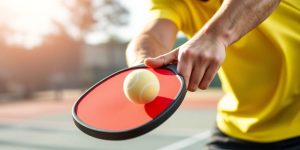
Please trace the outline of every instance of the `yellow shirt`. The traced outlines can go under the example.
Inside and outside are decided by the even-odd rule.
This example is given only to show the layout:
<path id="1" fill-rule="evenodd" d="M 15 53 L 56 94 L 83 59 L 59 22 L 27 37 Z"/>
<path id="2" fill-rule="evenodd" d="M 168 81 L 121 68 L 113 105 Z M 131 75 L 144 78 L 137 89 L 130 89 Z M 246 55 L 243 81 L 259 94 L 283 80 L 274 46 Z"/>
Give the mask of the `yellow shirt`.
<path id="1" fill-rule="evenodd" d="M 218 106 L 217 125 L 223 132 L 234 137 L 247 140 L 259 142 L 272 142 L 294 137 L 300 136 L 300 0 L 283 0 L 271 16 L 255 29 L 250 32 L 236 43 L 227 48 L 226 53 L 226 59 L 219 73 L 222 81 L 222 86 L 226 94 L 220 101 Z M 190 38 L 194 35 L 213 14 L 217 11 L 221 4 L 220 0 L 210 0 L 206 3 L 199 0 L 152 0 L 151 5 L 150 14 L 155 18 L 161 18 L 168 19 L 175 23 L 178 28 Z"/>

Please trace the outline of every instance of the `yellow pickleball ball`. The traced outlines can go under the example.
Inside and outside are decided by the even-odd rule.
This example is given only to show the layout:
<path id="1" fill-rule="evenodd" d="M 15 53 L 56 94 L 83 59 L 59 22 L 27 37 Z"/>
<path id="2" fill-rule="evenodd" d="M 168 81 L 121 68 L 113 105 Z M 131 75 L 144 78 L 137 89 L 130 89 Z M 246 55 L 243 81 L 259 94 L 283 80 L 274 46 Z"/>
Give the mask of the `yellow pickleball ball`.
<path id="1" fill-rule="evenodd" d="M 159 81 L 155 74 L 150 71 L 146 69 L 138 69 L 129 73 L 126 77 L 123 84 L 123 89 L 126 96 L 131 102 L 138 104 L 145 104 L 150 102 L 154 100 L 157 96 L 160 88 Z"/>

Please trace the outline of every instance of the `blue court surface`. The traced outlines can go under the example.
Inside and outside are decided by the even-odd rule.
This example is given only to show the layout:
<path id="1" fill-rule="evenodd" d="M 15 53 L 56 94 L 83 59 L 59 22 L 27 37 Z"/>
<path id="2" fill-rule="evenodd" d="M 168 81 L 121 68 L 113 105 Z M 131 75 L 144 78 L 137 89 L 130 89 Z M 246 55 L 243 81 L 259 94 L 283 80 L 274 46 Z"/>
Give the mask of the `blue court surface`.
<path id="1" fill-rule="evenodd" d="M 197 150 L 202 149 L 207 139 L 210 135 L 210 130 L 214 127 L 216 111 L 216 105 L 217 101 L 223 94 L 218 90 L 209 90 L 204 92 L 189 93 L 180 107 L 173 116 L 160 126 L 149 133 L 133 139 L 121 141 L 109 141 L 97 139 L 89 136 L 83 133 L 76 128 L 73 122 L 71 114 L 71 107 L 75 99 L 71 98 L 65 98 L 61 101 L 49 100 L 34 100 L 27 102 L 17 102 L 10 104 L 0 104 L 0 149 L 3 150 L 177 150 L 181 149 L 186 150 Z"/>

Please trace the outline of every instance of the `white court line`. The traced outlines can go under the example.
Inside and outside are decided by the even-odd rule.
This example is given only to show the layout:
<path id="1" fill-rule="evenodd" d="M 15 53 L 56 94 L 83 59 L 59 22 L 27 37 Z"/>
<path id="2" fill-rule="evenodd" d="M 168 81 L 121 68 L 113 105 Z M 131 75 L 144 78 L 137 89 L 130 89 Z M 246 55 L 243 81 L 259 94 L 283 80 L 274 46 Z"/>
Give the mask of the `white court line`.
<path id="1" fill-rule="evenodd" d="M 178 141 L 174 143 L 158 149 L 159 150 L 179 150 L 189 146 L 199 141 L 201 141 L 206 139 L 210 136 L 210 132 L 211 131 L 207 130 L 206 131 L 199 133 L 191 137 Z"/>

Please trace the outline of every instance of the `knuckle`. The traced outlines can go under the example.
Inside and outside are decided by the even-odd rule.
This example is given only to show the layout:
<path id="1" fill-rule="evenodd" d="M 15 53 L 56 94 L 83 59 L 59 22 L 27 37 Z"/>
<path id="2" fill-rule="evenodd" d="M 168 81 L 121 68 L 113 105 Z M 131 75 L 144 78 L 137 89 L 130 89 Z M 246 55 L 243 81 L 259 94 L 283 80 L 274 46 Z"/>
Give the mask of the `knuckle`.
<path id="1" fill-rule="evenodd" d="M 191 50 L 189 49 L 185 49 L 187 50 L 183 51 L 181 56 L 184 57 L 189 57 L 191 53 Z"/>
<path id="2" fill-rule="evenodd" d="M 216 64 L 221 64 L 222 62 L 222 61 L 221 57 L 215 56 L 212 58 L 212 62 Z"/>
<path id="3" fill-rule="evenodd" d="M 209 58 L 211 58 L 211 54 L 208 52 L 205 52 L 201 53 L 203 58 L 211 59 Z"/>
<path id="4" fill-rule="evenodd" d="M 190 52 L 189 53 L 191 57 L 198 57 L 199 53 L 197 50 L 189 50 Z"/>
<path id="5" fill-rule="evenodd" d="M 209 60 L 210 59 L 210 55 L 207 53 L 205 52 L 201 52 L 203 53 L 198 53 L 197 56 L 198 59 L 203 60 Z"/>

